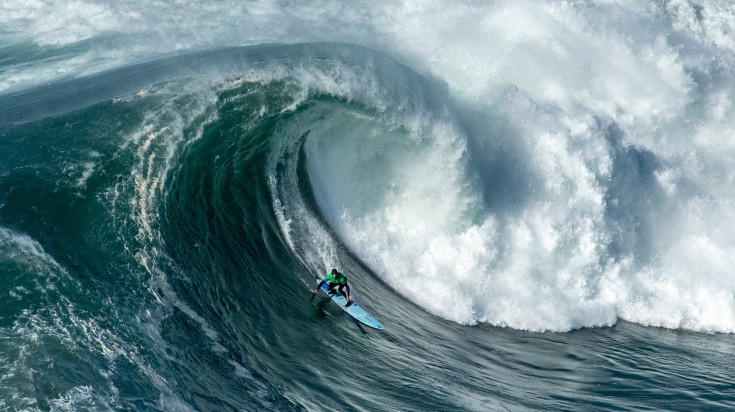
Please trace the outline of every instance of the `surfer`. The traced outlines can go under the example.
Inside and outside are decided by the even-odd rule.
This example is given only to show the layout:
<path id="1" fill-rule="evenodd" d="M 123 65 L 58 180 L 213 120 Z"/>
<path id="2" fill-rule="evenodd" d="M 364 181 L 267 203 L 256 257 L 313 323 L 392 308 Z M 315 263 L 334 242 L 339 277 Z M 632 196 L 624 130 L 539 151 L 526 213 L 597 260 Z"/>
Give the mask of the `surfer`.
<path id="1" fill-rule="evenodd" d="M 328 283 L 328 294 L 332 295 L 336 293 L 335 288 L 344 296 L 347 302 L 345 307 L 349 307 L 352 303 L 350 297 L 350 289 L 345 276 L 336 269 L 332 269 L 318 285 L 316 289 L 312 290 L 315 295 L 324 283 Z"/>

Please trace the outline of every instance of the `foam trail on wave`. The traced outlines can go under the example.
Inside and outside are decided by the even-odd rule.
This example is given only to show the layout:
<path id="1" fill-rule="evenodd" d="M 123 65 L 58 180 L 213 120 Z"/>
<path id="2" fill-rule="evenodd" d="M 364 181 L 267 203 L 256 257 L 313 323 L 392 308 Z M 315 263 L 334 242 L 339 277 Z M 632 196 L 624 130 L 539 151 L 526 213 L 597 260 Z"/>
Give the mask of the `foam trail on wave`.
<path id="1" fill-rule="evenodd" d="M 32 410 L 39 407 L 38 395 L 33 388 L 39 374 L 52 375 L 69 373 L 64 364 L 55 368 L 52 361 L 39 364 L 38 359 L 80 359 L 80 366 L 89 367 L 93 362 L 100 375 L 104 375 L 106 388 L 114 392 L 118 389 L 109 377 L 114 368 L 114 360 L 119 355 L 125 356 L 131 349 L 121 349 L 120 342 L 111 331 L 99 325 L 98 320 L 78 308 L 68 297 L 83 287 L 32 237 L 0 226 L 0 270 L 9 275 L 17 273 L 17 277 L 8 276 L 6 280 L 10 290 L 2 308 L 7 320 L 13 319 L 0 327 L 0 333 L 3 337 L 3 360 L 0 370 L 4 378 L 0 384 L 0 391 L 16 404 Z M 77 409 L 82 408 L 109 409 L 114 407 L 114 402 L 97 388 L 78 382 L 59 389 L 57 398 L 48 399 L 51 407 Z M 80 353 L 91 354 L 91 357 L 77 358 Z"/>
<path id="2" fill-rule="evenodd" d="M 223 345 L 221 335 L 206 317 L 179 295 L 170 279 L 175 278 L 190 282 L 192 274 L 185 272 L 167 252 L 161 229 L 161 208 L 169 195 L 167 181 L 173 168 L 178 166 L 182 150 L 202 137 L 207 126 L 217 121 L 216 103 L 217 96 L 209 76 L 200 81 L 162 83 L 151 87 L 144 93 L 116 99 L 114 103 L 134 104 L 136 100 L 150 99 L 156 102 L 138 124 L 125 131 L 119 150 L 132 152 L 136 160 L 130 170 L 130 174 L 119 183 L 114 197 L 125 197 L 130 200 L 126 203 L 114 201 L 112 214 L 118 218 L 118 225 L 134 224 L 134 241 L 126 246 L 141 269 L 140 279 L 151 305 L 142 305 L 136 326 L 162 351 L 157 354 L 163 363 L 175 365 L 182 360 L 163 352 L 176 345 L 166 338 L 165 324 L 174 313 L 186 315 L 206 337 L 210 354 L 224 360 L 233 367 L 230 373 L 246 379 L 250 387 L 242 387 L 263 405 L 269 405 L 272 392 L 239 361 L 231 359 L 232 353 Z M 128 356 L 161 394 L 158 406 L 164 409 L 193 410 L 192 406 L 172 389 L 175 378 L 151 366 L 135 351 L 131 351 Z"/>

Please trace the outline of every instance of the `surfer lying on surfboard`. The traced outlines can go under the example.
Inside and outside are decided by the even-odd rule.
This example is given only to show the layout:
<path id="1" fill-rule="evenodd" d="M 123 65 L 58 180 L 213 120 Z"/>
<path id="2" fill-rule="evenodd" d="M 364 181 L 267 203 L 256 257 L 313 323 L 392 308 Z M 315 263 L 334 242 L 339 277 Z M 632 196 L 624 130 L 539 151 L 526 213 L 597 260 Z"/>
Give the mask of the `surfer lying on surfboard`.
<path id="1" fill-rule="evenodd" d="M 347 302 L 345 307 L 349 307 L 352 303 L 350 297 L 350 289 L 345 276 L 336 269 L 332 269 L 318 285 L 316 289 L 312 290 L 315 295 L 324 283 L 328 283 L 328 295 L 336 294 L 335 288 L 344 296 Z"/>

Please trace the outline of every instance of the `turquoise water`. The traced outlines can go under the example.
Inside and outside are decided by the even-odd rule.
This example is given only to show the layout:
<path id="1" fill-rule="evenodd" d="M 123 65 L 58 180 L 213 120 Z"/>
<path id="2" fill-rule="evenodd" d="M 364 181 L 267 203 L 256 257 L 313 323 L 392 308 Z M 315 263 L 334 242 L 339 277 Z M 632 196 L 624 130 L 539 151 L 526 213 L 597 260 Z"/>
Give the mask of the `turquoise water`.
<path id="1" fill-rule="evenodd" d="M 474 411 L 497 410 L 727 410 L 735 407 L 735 318 L 732 209 L 732 145 L 733 49 L 724 27 L 731 12 L 715 3 L 643 5 L 544 2 L 532 9 L 507 3 L 444 8 L 399 6 L 404 31 L 393 31 L 394 12 L 368 4 L 373 20 L 333 11 L 329 2 L 318 19 L 303 5 L 261 5 L 260 13 L 224 3 L 212 4 L 208 16 L 225 24 L 232 15 L 251 23 L 195 34 L 203 19 L 160 20 L 159 47 L 148 44 L 149 4 L 131 2 L 125 12 L 112 4 L 80 8 L 66 38 L 28 3 L 5 7 L 0 80 L 0 272 L 5 285 L 0 305 L 0 410 L 359 410 Z M 355 299 L 387 327 L 383 332 L 364 328 L 323 296 L 312 296 L 313 276 L 336 266 L 349 276 Z M 432 30 L 411 25 L 412 18 L 445 16 Z M 63 5 L 49 2 L 51 15 L 64 22 Z M 334 29 L 327 42 L 312 33 L 325 25 Z M 200 16 L 207 11 L 191 5 L 178 16 Z M 601 64 L 613 57 L 621 70 Z M 287 29 L 273 32 L 276 19 Z"/>

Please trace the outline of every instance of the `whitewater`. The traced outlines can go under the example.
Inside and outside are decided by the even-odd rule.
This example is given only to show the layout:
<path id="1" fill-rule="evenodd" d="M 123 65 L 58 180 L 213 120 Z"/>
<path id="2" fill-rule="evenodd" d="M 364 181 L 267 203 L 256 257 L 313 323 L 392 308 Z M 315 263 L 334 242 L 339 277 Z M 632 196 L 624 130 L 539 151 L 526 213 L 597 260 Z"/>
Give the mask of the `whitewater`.
<path id="1" fill-rule="evenodd" d="M 667 410 L 728 409 L 734 406 L 735 296 L 735 8 L 727 1 L 497 1 L 357 2 L 223 1 L 206 2 L 13 0 L 0 5 L 0 270 L 5 285 L 0 315 L 0 407 L 9 410 Z M 335 266 L 348 275 L 357 301 L 387 326 L 383 332 L 364 331 L 326 300 L 310 295 L 314 279 Z"/>

